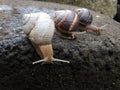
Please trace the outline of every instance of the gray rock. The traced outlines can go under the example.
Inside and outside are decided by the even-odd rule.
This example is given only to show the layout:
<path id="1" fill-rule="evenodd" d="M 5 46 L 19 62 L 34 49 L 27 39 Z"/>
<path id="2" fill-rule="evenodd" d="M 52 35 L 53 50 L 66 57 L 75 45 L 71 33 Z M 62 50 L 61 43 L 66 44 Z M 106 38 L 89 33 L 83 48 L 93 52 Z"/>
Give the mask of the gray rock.
<path id="1" fill-rule="evenodd" d="M 13 12 L 13 8 L 11 6 L 7 5 L 0 5 L 0 20 L 1 18 L 8 19 L 11 17 Z"/>
<path id="2" fill-rule="evenodd" d="M 56 35 L 57 34 L 54 35 L 52 43 L 53 43 L 54 57 L 58 58 L 63 59 L 69 60 L 72 63 L 68 64 L 60 63 L 56 63 L 52 65 L 42 65 L 38 64 L 34 65 L 31 64 L 32 62 L 37 60 L 40 59 L 40 58 L 35 51 L 31 44 L 28 40 L 23 32 L 21 27 L 22 27 L 21 17 L 23 13 L 26 13 L 25 8 L 27 7 L 22 7 L 22 9 L 19 7 L 15 7 L 19 13 L 20 14 L 14 14 L 11 19 L 3 23 L 1 23 L 2 28 L 1 28 L 0 32 L 2 32 L 0 39 L 0 89 L 3 90 L 10 89 L 14 90 L 29 89 L 54 90 L 58 89 L 59 90 L 67 90 L 65 89 L 74 90 L 95 89 L 111 89 L 111 90 L 120 88 L 120 76 L 119 78 L 120 72 L 120 24 L 105 16 L 94 12 L 92 12 L 94 20 L 93 24 L 100 26 L 107 24 L 107 25 L 102 31 L 100 36 L 98 36 L 91 32 L 87 32 L 86 34 L 78 35 L 76 40 L 69 40 L 63 39 Z M 37 10 L 43 11 L 49 13 L 55 9 L 42 9 L 38 7 L 34 7 L 31 12 L 33 12 Z"/>

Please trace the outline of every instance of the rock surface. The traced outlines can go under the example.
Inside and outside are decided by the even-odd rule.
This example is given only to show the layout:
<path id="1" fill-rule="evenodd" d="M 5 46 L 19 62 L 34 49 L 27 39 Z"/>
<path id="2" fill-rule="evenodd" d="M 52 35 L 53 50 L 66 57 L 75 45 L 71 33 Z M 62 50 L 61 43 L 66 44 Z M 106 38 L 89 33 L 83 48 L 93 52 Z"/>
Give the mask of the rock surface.
<path id="1" fill-rule="evenodd" d="M 6 20 L 10 18 L 11 18 L 13 10 L 14 9 L 10 6 L 6 5 L 0 5 L 0 19 L 6 19 Z"/>
<path id="2" fill-rule="evenodd" d="M 94 20 L 93 24 L 100 26 L 107 24 L 107 25 L 102 31 L 100 36 L 96 36 L 91 32 L 87 32 L 86 34 L 78 35 L 76 40 L 66 40 L 59 37 L 55 34 L 53 40 L 54 57 L 64 59 L 71 61 L 71 64 L 56 63 L 52 65 L 42 65 L 38 64 L 34 65 L 31 64 L 32 62 L 37 60 L 40 59 L 40 58 L 35 51 L 31 44 L 27 39 L 24 34 L 22 30 L 22 25 L 21 18 L 23 13 L 28 13 L 42 11 L 46 12 L 50 14 L 55 10 L 58 9 L 54 7 L 56 5 L 59 9 L 62 9 L 68 7 L 61 6 L 55 4 L 52 7 L 53 4 L 51 3 L 48 5 L 44 5 L 44 7 L 41 7 L 42 4 L 39 2 L 32 2 L 32 4 L 29 3 L 31 2 L 21 2 L 25 5 L 21 7 L 20 2 L 18 2 L 17 2 L 19 6 L 12 4 L 14 7 L 15 12 L 13 13 L 13 17 L 12 17 L 4 22 L 0 21 L 1 28 L 0 31 L 0 67 L 1 65 L 0 72 L 0 89 L 3 90 L 10 90 L 8 89 L 17 90 L 31 89 L 50 90 L 67 90 L 65 89 L 74 90 L 85 90 L 89 89 L 94 90 L 98 89 L 102 90 L 106 89 L 111 90 L 116 90 L 120 88 L 120 24 L 111 19 L 110 18 L 92 11 L 93 16 Z M 75 8 L 69 6 L 71 8 L 68 9 L 73 9 L 78 7 L 73 7 Z M 53 9 L 46 9 L 49 7 L 47 6 L 51 7 Z"/>

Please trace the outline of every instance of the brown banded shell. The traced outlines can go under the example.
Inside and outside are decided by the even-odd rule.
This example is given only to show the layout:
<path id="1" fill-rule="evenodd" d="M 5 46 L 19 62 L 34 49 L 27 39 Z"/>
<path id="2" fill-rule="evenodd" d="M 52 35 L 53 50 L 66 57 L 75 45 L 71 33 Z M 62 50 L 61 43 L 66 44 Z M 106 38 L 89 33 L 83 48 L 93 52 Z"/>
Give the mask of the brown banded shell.
<path id="1" fill-rule="evenodd" d="M 79 20 L 79 24 L 86 26 L 86 25 L 90 25 L 92 22 L 93 18 L 91 13 L 90 10 L 89 10 L 85 8 L 79 8 L 81 9 L 76 9 L 75 11 L 78 15 Z"/>
<path id="2" fill-rule="evenodd" d="M 69 32 L 73 32 L 78 30 L 79 24 L 78 16 L 75 12 L 68 10 L 59 10 L 61 11 L 56 11 L 53 18 L 55 23 L 55 25 L 57 29 L 58 30 L 63 32 L 67 32 L 65 33 Z"/>

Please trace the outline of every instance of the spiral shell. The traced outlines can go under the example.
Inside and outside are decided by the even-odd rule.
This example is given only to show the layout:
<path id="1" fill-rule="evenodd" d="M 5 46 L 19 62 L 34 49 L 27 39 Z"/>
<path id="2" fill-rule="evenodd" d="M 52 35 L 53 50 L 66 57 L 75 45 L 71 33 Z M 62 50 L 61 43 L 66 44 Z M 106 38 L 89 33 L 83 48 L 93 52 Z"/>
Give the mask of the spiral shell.
<path id="1" fill-rule="evenodd" d="M 84 26 L 91 24 L 93 19 L 92 15 L 90 11 L 91 10 L 89 10 L 85 8 L 79 8 L 81 9 L 77 9 L 74 11 L 78 14 L 79 22 L 81 25 L 86 25 Z"/>
<path id="2" fill-rule="evenodd" d="M 54 14 L 53 18 L 55 23 L 55 25 L 57 29 L 58 30 L 62 32 L 67 32 L 65 33 L 77 31 L 78 29 L 79 22 L 77 21 L 79 21 L 78 18 L 77 14 L 72 11 L 68 10 L 59 10 L 61 11 L 56 11 Z"/>
<path id="3" fill-rule="evenodd" d="M 23 23 L 24 27 L 23 25 L 23 30 L 28 37 L 33 43 L 38 44 L 42 44 L 51 43 L 51 42 L 54 32 L 55 29 L 54 22 L 50 17 L 48 14 L 41 12 L 40 13 L 36 13 L 26 14 L 23 15 Z"/>

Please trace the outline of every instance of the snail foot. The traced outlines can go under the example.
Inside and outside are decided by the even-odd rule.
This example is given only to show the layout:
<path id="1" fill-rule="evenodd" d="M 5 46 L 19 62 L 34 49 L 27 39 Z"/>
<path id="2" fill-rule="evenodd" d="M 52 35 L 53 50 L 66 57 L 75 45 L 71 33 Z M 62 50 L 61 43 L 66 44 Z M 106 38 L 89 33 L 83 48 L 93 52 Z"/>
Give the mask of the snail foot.
<path id="1" fill-rule="evenodd" d="M 77 38 L 76 34 L 70 33 L 64 33 L 57 31 L 56 34 L 60 37 L 64 39 L 73 40 L 75 40 Z"/>

